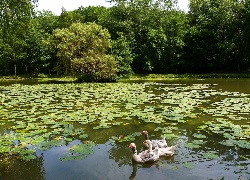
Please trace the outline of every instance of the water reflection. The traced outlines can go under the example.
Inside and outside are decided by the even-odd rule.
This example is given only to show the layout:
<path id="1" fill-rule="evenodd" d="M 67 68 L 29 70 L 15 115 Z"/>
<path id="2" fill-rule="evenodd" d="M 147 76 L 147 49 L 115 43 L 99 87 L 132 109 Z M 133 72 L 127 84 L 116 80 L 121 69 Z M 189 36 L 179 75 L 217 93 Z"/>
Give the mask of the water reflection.
<path id="1" fill-rule="evenodd" d="M 109 158 L 115 161 L 120 168 L 121 166 L 129 164 L 132 156 L 132 154 L 126 142 L 125 142 L 123 143 L 116 144 L 112 143 L 112 148 L 110 148 L 109 152 L 108 150 L 109 154 Z"/>
<path id="2" fill-rule="evenodd" d="M 249 159 L 249 155 L 244 157 L 242 155 L 248 153 L 243 150 L 239 150 L 222 147 L 217 151 L 220 157 L 217 159 L 207 159 L 202 156 L 206 150 L 215 150 L 208 146 L 200 149 L 192 150 L 185 148 L 185 142 L 189 140 L 183 136 L 176 142 L 177 146 L 176 155 L 169 157 L 161 157 L 157 162 L 142 164 L 132 161 L 132 153 L 126 142 L 120 143 L 109 141 L 103 144 L 97 144 L 94 148 L 94 154 L 89 155 L 84 159 L 65 162 L 60 161 L 60 157 L 71 147 L 80 141 L 76 141 L 59 147 L 54 147 L 46 151 L 38 151 L 37 155 L 37 159 L 26 162 L 15 159 L 10 166 L 8 173 L 2 173 L 0 177 L 5 180 L 20 179 L 42 179 L 58 179 L 62 180 L 71 179 L 89 179 L 93 180 L 106 179 L 153 179 L 186 179 L 207 179 L 203 177 L 209 177 L 212 179 L 222 179 L 222 177 L 236 179 L 240 176 L 246 179 L 249 167 L 249 163 L 245 160 Z M 193 164 L 194 168 L 185 167 L 186 162 Z M 214 175 L 210 173 L 214 171 Z M 229 175 L 225 174 L 226 171 Z"/>
<path id="3" fill-rule="evenodd" d="M 131 180 L 135 179 L 136 177 L 137 169 L 140 168 L 152 168 L 150 167 L 155 166 L 158 170 L 158 166 L 157 162 L 149 162 L 144 164 L 140 164 L 136 162 L 132 161 L 132 169 L 133 169 L 131 174 L 129 178 Z"/>
<path id="4" fill-rule="evenodd" d="M 43 180 L 45 179 L 45 174 L 46 174 L 45 170 L 43 166 L 43 156 L 41 156 L 37 158 L 29 161 L 24 161 L 19 159 L 7 157 L 9 158 L 9 163 L 5 164 L 0 164 L 4 166 L 2 168 L 0 171 L 0 179 L 7 180 L 14 180 L 18 179 L 19 180 L 23 179 L 28 180 L 28 179 Z M 5 163 L 2 161 L 1 159 L 1 163 Z"/>

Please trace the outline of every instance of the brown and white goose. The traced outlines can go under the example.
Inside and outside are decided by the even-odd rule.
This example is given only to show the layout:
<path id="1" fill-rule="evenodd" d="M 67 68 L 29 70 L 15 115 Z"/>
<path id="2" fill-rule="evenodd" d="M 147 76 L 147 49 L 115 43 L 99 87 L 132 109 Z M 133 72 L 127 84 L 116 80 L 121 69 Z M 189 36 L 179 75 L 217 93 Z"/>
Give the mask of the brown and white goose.
<path id="1" fill-rule="evenodd" d="M 157 148 L 158 150 L 158 155 L 161 156 L 172 156 L 174 154 L 175 146 L 170 146 L 172 147 L 161 148 Z M 152 141 L 148 140 L 145 140 L 144 143 L 145 143 L 149 146 L 149 150 L 150 152 L 153 151 L 152 148 Z"/>
<path id="2" fill-rule="evenodd" d="M 131 143 L 129 146 L 129 148 L 131 148 L 133 152 L 132 159 L 136 162 L 140 163 L 153 162 L 157 161 L 159 159 L 159 155 L 158 148 L 155 148 L 153 151 L 152 149 L 152 145 L 149 144 L 149 146 L 151 149 L 152 150 L 147 150 L 143 151 L 138 154 L 137 155 L 137 151 L 135 143 Z"/>
<path id="3" fill-rule="evenodd" d="M 167 147 L 167 143 L 165 137 L 161 140 L 151 140 L 152 144 L 152 148 L 158 147 L 161 148 L 166 148 Z M 142 131 L 141 134 L 145 136 L 145 140 L 149 140 L 148 132 L 146 131 Z M 143 142 L 143 144 L 145 147 L 149 147 L 149 145 L 147 143 Z"/>

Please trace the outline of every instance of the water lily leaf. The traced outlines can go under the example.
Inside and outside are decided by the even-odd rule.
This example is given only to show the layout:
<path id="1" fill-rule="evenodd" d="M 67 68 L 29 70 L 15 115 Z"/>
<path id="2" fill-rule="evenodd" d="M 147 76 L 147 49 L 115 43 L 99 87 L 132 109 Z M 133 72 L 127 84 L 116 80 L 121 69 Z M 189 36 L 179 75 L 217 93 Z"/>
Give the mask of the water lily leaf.
<path id="1" fill-rule="evenodd" d="M 37 157 L 37 156 L 33 154 L 28 154 L 30 155 L 21 156 L 22 159 L 28 161 L 33 160 L 31 159 L 36 159 Z"/>
<path id="2" fill-rule="evenodd" d="M 191 169 L 195 167 L 192 163 L 186 162 L 185 162 L 181 164 L 182 166 L 187 168 L 191 168 Z"/>
<path id="3" fill-rule="evenodd" d="M 61 140 L 49 140 L 51 141 L 47 141 L 41 142 L 39 146 L 38 145 L 38 149 L 43 150 L 47 150 L 53 147 L 54 146 L 60 146 L 64 144 L 65 143 Z"/>
<path id="4" fill-rule="evenodd" d="M 249 142 L 245 140 L 238 140 L 236 144 L 237 145 L 242 148 L 250 149 L 250 142 Z"/>
<path id="5" fill-rule="evenodd" d="M 160 137 L 165 137 L 167 139 L 171 139 L 179 137 L 178 136 L 172 133 L 165 133 Z"/>
<path id="6" fill-rule="evenodd" d="M 83 134 L 79 136 L 79 138 L 84 139 L 88 137 L 88 135 L 87 134 Z"/>
<path id="7" fill-rule="evenodd" d="M 0 153 L 8 153 L 10 151 L 10 147 L 5 145 L 2 145 L 0 142 Z"/>
<path id="8" fill-rule="evenodd" d="M 193 137 L 200 138 L 208 138 L 206 136 L 202 134 L 195 133 L 194 132 Z"/>
<path id="9" fill-rule="evenodd" d="M 184 146 L 191 149 L 198 148 L 200 147 L 200 145 L 192 143 L 188 143 Z"/>
<path id="10" fill-rule="evenodd" d="M 236 146 L 234 145 L 238 142 L 237 141 L 232 139 L 230 139 L 226 140 L 218 143 L 228 146 Z"/>
<path id="11" fill-rule="evenodd" d="M 169 167 L 171 168 L 169 169 L 176 170 L 179 168 L 177 166 L 173 165 Z"/>
<path id="12" fill-rule="evenodd" d="M 193 140 L 193 143 L 198 145 L 202 145 L 202 144 L 206 143 L 206 141 L 200 140 Z"/>
<path id="13" fill-rule="evenodd" d="M 211 151 L 209 152 L 207 152 L 203 154 L 203 157 L 209 159 L 215 159 L 219 157 L 216 153 L 217 152 Z"/>

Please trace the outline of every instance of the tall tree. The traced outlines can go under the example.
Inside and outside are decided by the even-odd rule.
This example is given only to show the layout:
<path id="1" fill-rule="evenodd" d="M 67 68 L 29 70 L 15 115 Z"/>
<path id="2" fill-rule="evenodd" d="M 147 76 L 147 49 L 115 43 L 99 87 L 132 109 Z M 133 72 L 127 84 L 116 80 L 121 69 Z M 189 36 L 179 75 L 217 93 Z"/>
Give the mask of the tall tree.
<path id="1" fill-rule="evenodd" d="M 3 42 L 7 48 L 3 48 L 8 51 L 5 51 L 8 55 L 10 62 L 7 63 L 13 63 L 14 65 L 14 73 L 15 75 L 17 71 L 16 69 L 17 65 L 21 65 L 20 61 L 25 58 L 26 55 L 25 48 L 27 45 L 25 41 L 26 33 L 28 30 L 32 16 L 34 15 L 34 9 L 37 3 L 37 0 L 2 0 L 0 3 L 0 20 L 1 34 L 0 34 Z"/>
<path id="2" fill-rule="evenodd" d="M 246 2 L 235 0 L 208 0 L 204 1 L 200 0 L 190 0 L 190 12 L 189 12 L 191 27 L 189 32 L 186 37 L 186 54 L 183 58 L 187 60 L 186 64 L 192 72 L 199 72 L 197 73 L 205 72 L 232 71 L 239 70 L 242 65 L 242 61 L 239 52 L 241 51 L 240 44 L 242 37 L 242 24 L 241 22 L 244 18 L 241 17 L 241 13 L 242 5 Z"/>
<path id="3" fill-rule="evenodd" d="M 76 10 L 67 12 L 63 7 L 62 10 L 62 11 L 59 17 L 58 18 L 58 28 L 67 28 L 71 26 L 73 24 L 71 23 L 76 23 L 84 21 L 83 20 L 83 16 Z"/>
<path id="4" fill-rule="evenodd" d="M 108 11 L 108 9 L 102 6 L 94 6 L 82 7 L 83 6 L 79 7 L 76 11 L 77 13 L 81 14 L 82 20 L 81 22 L 83 23 L 90 22 L 94 22 L 98 24 L 103 25 L 100 23 L 104 21 L 103 20 L 106 18 Z"/>
<path id="5" fill-rule="evenodd" d="M 130 40 L 131 44 L 130 46 L 133 53 L 133 61 L 132 66 L 133 70 L 137 73 L 145 73 L 157 71 L 158 65 L 154 64 L 162 61 L 164 52 L 163 53 L 164 48 L 157 48 L 156 53 L 154 52 L 155 48 L 152 48 L 152 46 L 156 47 L 161 47 L 163 42 L 164 36 L 165 32 L 157 37 L 157 40 L 153 42 L 155 44 L 150 43 L 150 39 L 152 39 L 152 33 L 157 32 L 161 32 L 163 24 L 163 18 L 166 14 L 165 12 L 172 10 L 176 1 L 172 0 L 130 0 L 126 1 L 120 0 L 115 0 L 111 2 L 116 2 L 116 6 L 111 8 L 111 15 L 117 14 L 115 18 L 110 19 L 115 22 L 114 26 L 110 25 L 115 29 L 107 28 L 112 30 L 110 31 L 114 33 L 114 29 L 118 30 L 124 34 L 129 34 L 128 40 Z M 160 40 L 159 38 L 163 38 L 163 39 Z M 130 31 L 128 32 L 124 31 Z"/>

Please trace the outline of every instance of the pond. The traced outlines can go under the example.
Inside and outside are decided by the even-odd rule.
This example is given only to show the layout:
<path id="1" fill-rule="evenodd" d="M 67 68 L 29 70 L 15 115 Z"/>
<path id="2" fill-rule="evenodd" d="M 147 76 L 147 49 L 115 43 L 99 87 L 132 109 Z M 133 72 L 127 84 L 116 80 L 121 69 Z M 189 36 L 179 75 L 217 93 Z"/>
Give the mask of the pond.
<path id="1" fill-rule="evenodd" d="M 250 87 L 250 79 L 182 79 L 167 81 L 141 81 L 112 83 L 54 84 L 34 84 L 30 85 L 18 84 L 0 85 L 0 178 L 5 180 L 20 179 L 52 180 L 85 179 L 169 179 L 173 180 L 184 179 L 250 179 Z M 139 133 L 147 129 L 150 139 L 160 139 L 165 137 L 169 146 L 176 145 L 175 155 L 167 157 L 161 157 L 158 162 L 141 164 L 132 161 L 132 150 L 128 147 L 131 142 L 136 143 L 138 152 L 143 150 L 143 142 L 145 138 Z"/>

